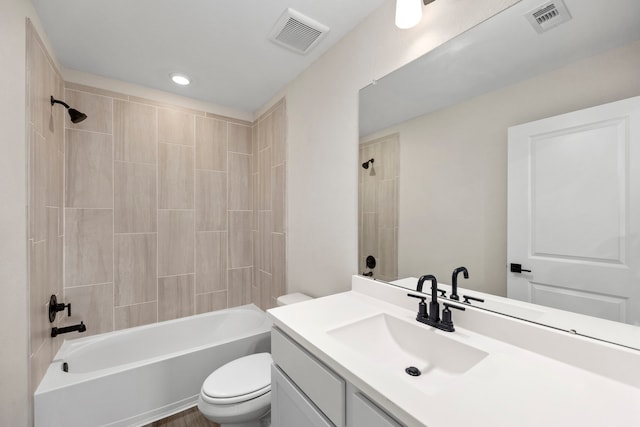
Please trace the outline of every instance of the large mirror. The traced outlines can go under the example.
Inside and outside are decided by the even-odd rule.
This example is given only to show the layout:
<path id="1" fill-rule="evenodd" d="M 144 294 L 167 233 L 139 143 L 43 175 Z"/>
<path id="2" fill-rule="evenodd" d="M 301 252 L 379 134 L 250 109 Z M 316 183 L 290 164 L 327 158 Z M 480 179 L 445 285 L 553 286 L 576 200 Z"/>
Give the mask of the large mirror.
<path id="1" fill-rule="evenodd" d="M 451 283 L 453 268 L 463 265 L 469 270 L 469 279 L 459 278 L 459 286 L 467 291 L 496 296 L 494 305 L 485 308 L 501 311 L 501 301 L 508 296 L 508 280 L 513 275 L 508 266 L 507 246 L 508 166 L 508 128 L 633 97 L 640 96 L 640 3 L 636 0 L 615 0 L 604 2 L 573 0 L 546 2 L 542 0 L 522 0 L 499 14 L 398 70 L 370 84 L 360 92 L 360 205 L 359 272 L 393 283 L 397 279 L 433 274 L 442 282 Z M 546 300 L 532 298 L 531 302 L 555 308 L 555 316 L 543 316 L 530 304 L 503 304 L 507 314 L 640 349 L 640 312 L 630 315 L 629 310 L 640 310 L 640 305 L 610 302 L 629 323 L 620 323 L 615 315 L 603 315 L 606 321 L 583 315 L 590 309 L 564 315 L 562 297 L 557 293 Z M 633 293 L 640 298 L 640 273 L 632 278 Z M 546 8 L 540 25 L 531 13 L 548 4 Z M 623 244 L 637 253 L 638 242 L 628 238 Z M 639 219 L 627 217 L 624 223 L 633 230 Z"/>

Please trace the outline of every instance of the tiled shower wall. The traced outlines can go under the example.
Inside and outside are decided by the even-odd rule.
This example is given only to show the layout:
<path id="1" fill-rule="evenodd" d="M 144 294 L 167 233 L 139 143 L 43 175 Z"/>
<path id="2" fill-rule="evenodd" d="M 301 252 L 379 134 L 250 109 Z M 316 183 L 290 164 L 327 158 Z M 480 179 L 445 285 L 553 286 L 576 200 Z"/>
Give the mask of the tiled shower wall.
<path id="1" fill-rule="evenodd" d="M 373 158 L 374 162 L 366 169 L 359 167 L 359 273 L 373 271 L 373 277 L 380 280 L 389 281 L 396 280 L 398 273 L 398 204 L 399 148 L 398 134 L 392 134 L 360 145 L 359 152 L 360 165 Z M 365 261 L 368 255 L 374 256 L 377 262 L 373 270 L 367 268 Z"/>
<path id="2" fill-rule="evenodd" d="M 28 223 L 29 303 L 29 352 L 31 371 L 31 391 L 35 390 L 52 358 L 62 344 L 62 338 L 50 338 L 51 327 L 60 323 L 60 316 L 56 320 L 56 324 L 48 323 L 48 304 L 50 295 L 55 293 L 58 299 L 63 299 L 63 245 L 64 235 L 62 201 L 63 192 L 64 133 L 63 122 L 65 109 L 57 104 L 53 109 L 50 103 L 50 96 L 61 99 L 64 91 L 62 78 L 29 20 L 26 27 L 27 41 L 27 68 L 26 85 L 27 100 L 28 200 L 27 212 L 29 219 Z"/>
<path id="3" fill-rule="evenodd" d="M 254 302 L 263 309 L 275 306 L 275 299 L 285 291 L 285 103 L 283 99 L 253 123 L 64 82 L 33 27 L 27 21 L 27 114 L 29 253 L 31 387 L 34 391 L 63 340 L 141 325 Z M 54 324 L 49 323 L 47 315 L 50 294 L 56 294 L 59 301 L 72 303 L 72 317 L 60 312 Z M 63 106 L 50 106 L 50 95 L 89 115 L 84 122 L 72 125 Z M 74 324 L 84 320 L 88 332 L 50 338 L 51 327 Z"/>
<path id="4" fill-rule="evenodd" d="M 273 298 L 284 292 L 284 225 L 273 226 L 272 199 L 284 200 L 284 161 L 269 154 L 270 150 L 283 149 L 284 102 L 255 125 L 249 123 L 74 84 L 66 84 L 65 98 L 68 103 L 88 115 L 89 119 L 76 125 L 66 120 L 65 193 L 65 298 L 75 309 L 65 323 L 86 322 L 88 335 L 152 323 L 254 302 L 265 309 L 272 306 Z"/>

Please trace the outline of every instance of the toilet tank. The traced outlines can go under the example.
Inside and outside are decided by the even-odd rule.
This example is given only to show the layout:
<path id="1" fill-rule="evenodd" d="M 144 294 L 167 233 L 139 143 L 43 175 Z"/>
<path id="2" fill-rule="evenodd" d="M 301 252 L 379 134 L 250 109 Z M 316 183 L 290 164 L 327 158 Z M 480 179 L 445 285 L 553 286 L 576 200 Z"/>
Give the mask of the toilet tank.
<path id="1" fill-rule="evenodd" d="M 277 298 L 277 302 L 278 306 L 293 304 L 300 302 L 307 301 L 313 299 L 313 298 L 305 294 L 301 293 L 292 293 L 286 294 L 281 296 Z"/>

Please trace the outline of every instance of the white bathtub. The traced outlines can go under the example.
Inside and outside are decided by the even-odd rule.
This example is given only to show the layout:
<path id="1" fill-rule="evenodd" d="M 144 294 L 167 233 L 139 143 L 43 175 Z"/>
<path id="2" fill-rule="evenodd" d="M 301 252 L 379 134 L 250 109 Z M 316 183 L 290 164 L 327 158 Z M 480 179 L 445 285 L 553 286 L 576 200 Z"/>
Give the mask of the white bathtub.
<path id="1" fill-rule="evenodd" d="M 271 323 L 266 314 L 254 305 L 240 307 L 149 325 L 64 342 L 48 369 L 34 396 L 35 427 L 56 426 L 64 427 L 117 426 L 143 425 L 196 405 L 203 380 L 218 367 L 241 356 L 270 350 L 270 334 Z M 62 367 L 66 361 L 69 372 L 64 372 Z"/>

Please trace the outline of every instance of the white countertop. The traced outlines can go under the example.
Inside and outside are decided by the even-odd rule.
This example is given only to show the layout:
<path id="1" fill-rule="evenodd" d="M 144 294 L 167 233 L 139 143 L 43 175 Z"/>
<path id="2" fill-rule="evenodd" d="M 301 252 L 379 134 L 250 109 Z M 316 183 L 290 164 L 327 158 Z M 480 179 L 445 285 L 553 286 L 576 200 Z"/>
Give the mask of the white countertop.
<path id="1" fill-rule="evenodd" d="M 418 303 L 406 297 L 406 291 L 378 282 L 370 281 L 366 286 L 375 291 L 365 294 L 355 290 L 310 301 L 269 310 L 275 325 L 288 334 L 326 364 L 374 400 L 401 421 L 410 426 L 448 427 L 455 426 L 581 426 L 632 425 L 640 420 L 640 390 L 635 382 L 626 383 L 589 370 L 578 368 L 540 353 L 457 326 L 455 332 L 434 331 L 449 338 L 487 352 L 488 356 L 466 372 L 433 387 L 426 386 L 425 379 L 383 369 L 374 355 L 364 358 L 362 352 L 338 340 L 326 332 L 341 326 L 384 313 L 428 329 L 432 328 L 415 321 L 416 311 L 405 308 Z M 621 349 L 625 356 L 620 360 L 626 363 L 640 361 L 640 351 L 637 357 L 627 349 Z M 399 306 L 388 301 L 401 299 L 404 295 L 410 305 Z M 454 323 L 465 314 L 453 311 Z M 616 364 L 616 360 L 602 360 L 603 364 Z M 503 322 L 516 322 L 505 317 Z M 367 279 L 353 278 L 364 283 Z M 632 369 L 640 369 L 638 363 Z M 487 316 L 498 316 L 489 312 Z"/>

